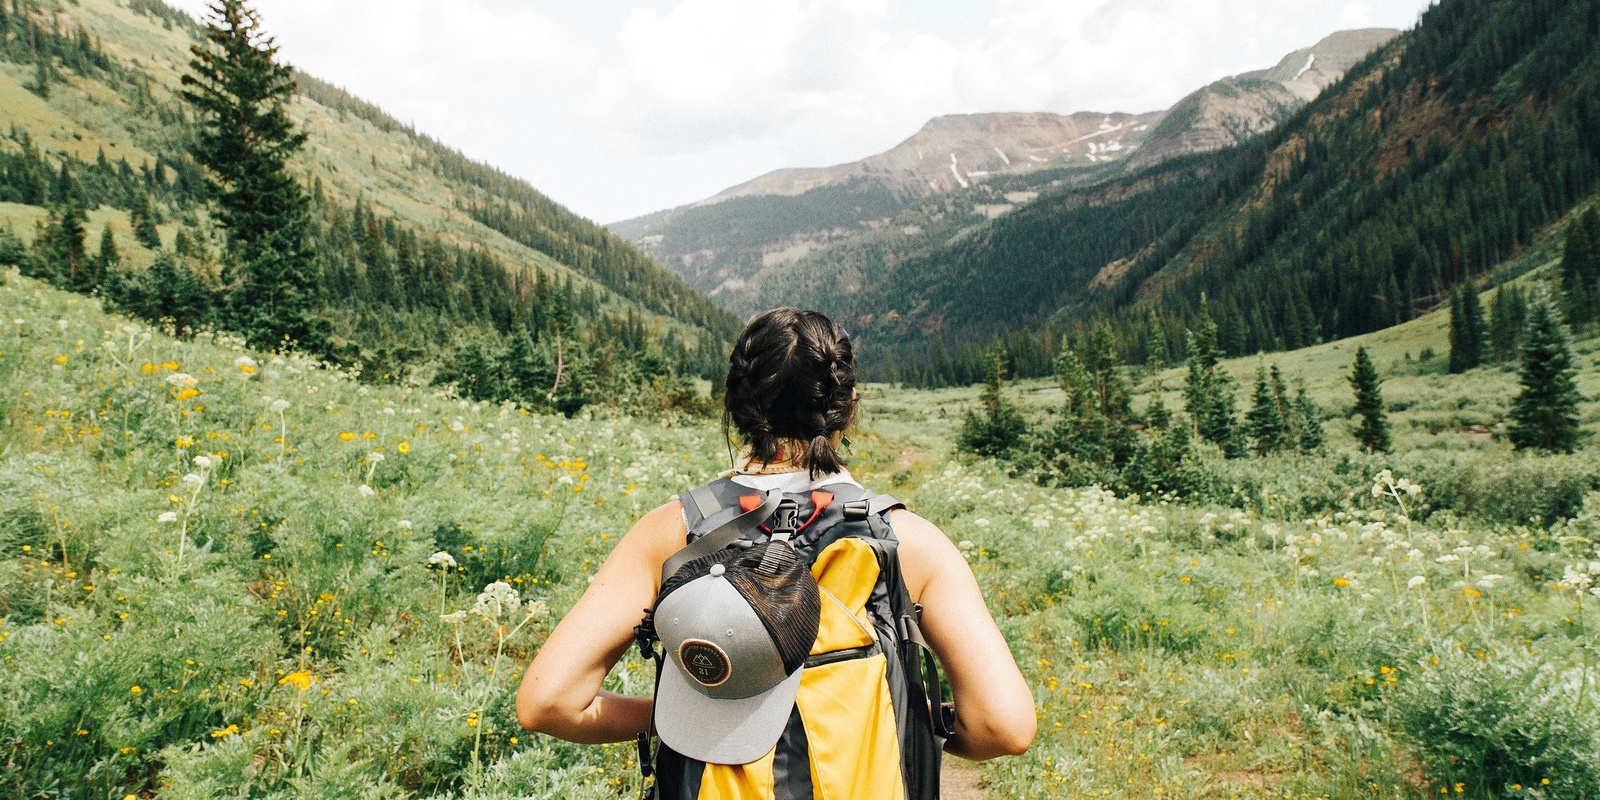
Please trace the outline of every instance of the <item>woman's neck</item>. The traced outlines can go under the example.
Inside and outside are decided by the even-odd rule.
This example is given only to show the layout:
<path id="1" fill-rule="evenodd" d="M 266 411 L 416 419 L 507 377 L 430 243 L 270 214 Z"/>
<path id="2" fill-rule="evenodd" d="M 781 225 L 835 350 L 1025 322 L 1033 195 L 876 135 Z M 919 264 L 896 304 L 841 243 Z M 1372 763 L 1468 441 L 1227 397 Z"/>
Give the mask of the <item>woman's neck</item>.
<path id="1" fill-rule="evenodd" d="M 807 470 L 801 463 L 809 444 L 797 440 L 783 439 L 778 441 L 775 455 L 771 460 L 765 462 L 755 459 L 749 447 L 745 447 L 736 458 L 732 472 L 746 475 L 783 473 Z"/>

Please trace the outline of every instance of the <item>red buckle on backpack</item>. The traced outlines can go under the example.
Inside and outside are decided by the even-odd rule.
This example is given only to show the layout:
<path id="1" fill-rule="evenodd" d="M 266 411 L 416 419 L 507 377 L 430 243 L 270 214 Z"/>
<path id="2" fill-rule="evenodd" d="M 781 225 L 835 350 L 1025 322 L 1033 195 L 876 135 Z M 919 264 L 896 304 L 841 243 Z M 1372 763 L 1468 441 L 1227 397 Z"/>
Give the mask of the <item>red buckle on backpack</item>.
<path id="1" fill-rule="evenodd" d="M 797 527 L 796 531 L 803 530 L 818 518 L 825 509 L 829 507 L 835 496 L 831 493 L 814 489 L 811 493 L 811 499 L 814 506 L 814 511 L 806 521 Z M 763 495 L 744 495 L 739 498 L 739 504 L 742 511 L 749 512 L 761 506 L 763 499 Z M 759 528 L 770 533 L 770 528 L 764 524 Z"/>

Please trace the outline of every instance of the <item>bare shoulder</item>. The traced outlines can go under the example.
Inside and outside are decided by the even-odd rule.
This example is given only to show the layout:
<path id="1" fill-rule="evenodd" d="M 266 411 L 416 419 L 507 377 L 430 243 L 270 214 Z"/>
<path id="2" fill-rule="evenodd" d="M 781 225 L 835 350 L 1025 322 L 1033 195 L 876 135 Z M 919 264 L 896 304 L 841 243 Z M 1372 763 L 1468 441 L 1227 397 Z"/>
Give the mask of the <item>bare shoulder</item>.
<path id="1" fill-rule="evenodd" d="M 679 500 L 674 499 L 649 511 L 638 520 L 629 532 L 632 536 L 636 531 L 640 536 L 654 538 L 668 537 L 679 538 L 680 547 L 682 543 L 679 533 L 687 536 L 683 518 L 683 506 Z"/>
<path id="2" fill-rule="evenodd" d="M 682 515 L 682 507 L 679 501 L 673 500 L 650 511 L 637 520 L 607 558 L 607 562 L 635 570 L 649 570 L 653 575 L 670 556 L 685 545 L 687 532 Z"/>
<path id="3" fill-rule="evenodd" d="M 900 542 L 900 558 L 908 589 L 914 598 L 920 599 L 922 592 L 937 573 L 954 568 L 967 569 L 965 560 L 945 533 L 931 522 L 908 510 L 896 509 L 890 513 L 890 523 L 896 537 Z"/>

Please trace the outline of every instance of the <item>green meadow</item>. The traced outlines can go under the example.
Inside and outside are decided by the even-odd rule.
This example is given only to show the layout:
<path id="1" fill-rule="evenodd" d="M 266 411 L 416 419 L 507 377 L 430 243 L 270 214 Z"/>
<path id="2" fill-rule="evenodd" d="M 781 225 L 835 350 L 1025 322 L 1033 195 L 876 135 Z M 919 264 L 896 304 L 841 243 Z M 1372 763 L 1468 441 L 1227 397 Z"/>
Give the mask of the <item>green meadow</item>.
<path id="1" fill-rule="evenodd" d="M 634 794 L 639 781 L 632 746 L 578 747 L 519 730 L 510 703 L 521 669 L 633 519 L 721 469 L 727 459 L 716 421 L 686 416 L 637 419 L 596 406 L 571 419 L 460 399 L 436 387 L 364 385 L 307 358 L 250 352 L 224 333 L 182 341 L 12 272 L 0 292 L 0 787 L 15 797 L 612 797 Z M 956 460 L 950 442 L 976 391 L 868 387 L 852 463 L 867 483 L 896 493 L 946 530 L 969 559 L 1037 697 L 1041 732 L 1029 754 L 981 765 L 987 797 L 1588 797 L 1600 790 L 1593 654 L 1596 598 L 1582 592 L 1595 572 L 1592 456 L 1519 456 L 1498 432 L 1516 377 L 1500 366 L 1449 377 L 1442 369 L 1442 327 L 1436 314 L 1366 339 L 1381 366 L 1402 456 L 1357 454 L 1341 381 L 1354 341 L 1274 357 L 1291 377 L 1304 377 L 1329 415 L 1327 454 L 1212 463 L 1242 486 L 1235 501 L 1199 503 L 1039 485 L 996 462 Z M 1050 387 L 1029 383 L 1007 389 L 1036 418 L 1053 408 Z M 630 655 L 610 678 L 617 690 L 646 692 L 649 671 Z M 1577 493 L 1566 520 L 1507 516 L 1566 502 Z M 1600 382 L 1591 342 L 1580 342 L 1583 387 Z M 1242 358 L 1229 368 L 1250 375 L 1258 361 Z"/>

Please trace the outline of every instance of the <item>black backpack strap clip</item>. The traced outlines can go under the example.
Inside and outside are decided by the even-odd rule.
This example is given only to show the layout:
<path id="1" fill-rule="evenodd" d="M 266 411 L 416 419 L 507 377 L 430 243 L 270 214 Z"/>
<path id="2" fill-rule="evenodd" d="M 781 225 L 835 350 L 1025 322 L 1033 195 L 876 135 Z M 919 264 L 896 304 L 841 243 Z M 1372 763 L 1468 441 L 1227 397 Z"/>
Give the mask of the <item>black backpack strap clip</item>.
<path id="1" fill-rule="evenodd" d="M 861 521 L 870 517 L 883 514 L 890 510 L 897 508 L 905 508 L 905 504 L 888 494 L 873 494 L 857 500 L 845 502 L 842 507 L 844 518 L 851 521 Z"/>

